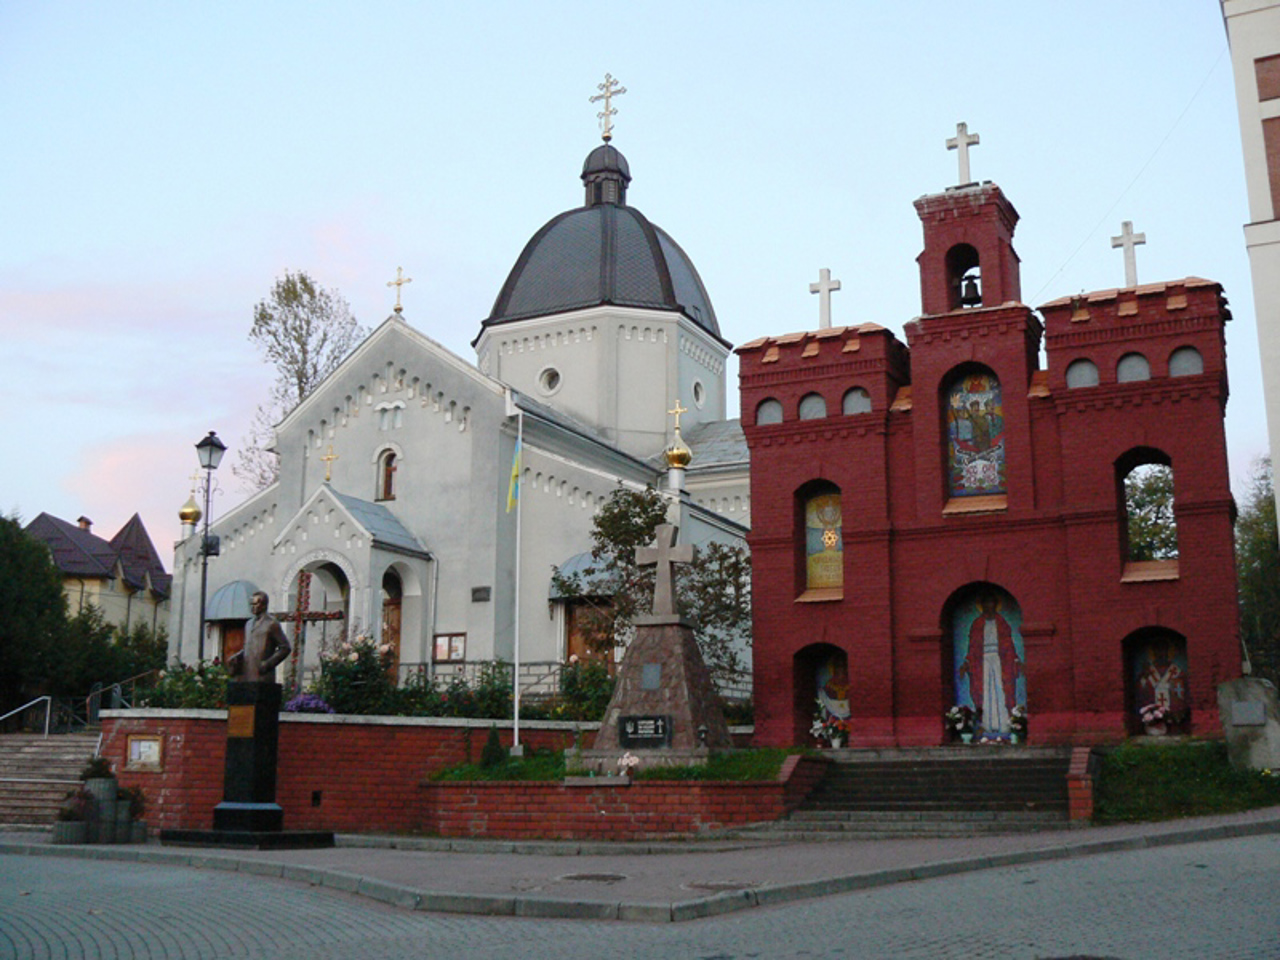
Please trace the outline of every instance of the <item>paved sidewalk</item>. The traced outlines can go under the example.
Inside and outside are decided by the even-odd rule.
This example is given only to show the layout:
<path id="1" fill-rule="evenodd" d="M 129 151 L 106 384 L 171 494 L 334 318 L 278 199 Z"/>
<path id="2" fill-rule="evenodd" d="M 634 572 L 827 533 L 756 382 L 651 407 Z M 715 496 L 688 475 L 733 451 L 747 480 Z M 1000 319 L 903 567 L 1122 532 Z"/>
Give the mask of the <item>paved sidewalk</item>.
<path id="1" fill-rule="evenodd" d="M 926 878 L 998 867 L 1201 841 L 1280 833 L 1280 806 L 1245 813 L 1166 822 L 987 837 L 772 844 L 766 840 L 697 840 L 679 843 L 498 842 L 341 835 L 334 850 L 235 851 L 144 845 L 53 846 L 44 833 L 0 832 L 0 853 L 151 862 L 259 874 L 341 890 L 410 909 L 492 915 L 674 922 Z"/>

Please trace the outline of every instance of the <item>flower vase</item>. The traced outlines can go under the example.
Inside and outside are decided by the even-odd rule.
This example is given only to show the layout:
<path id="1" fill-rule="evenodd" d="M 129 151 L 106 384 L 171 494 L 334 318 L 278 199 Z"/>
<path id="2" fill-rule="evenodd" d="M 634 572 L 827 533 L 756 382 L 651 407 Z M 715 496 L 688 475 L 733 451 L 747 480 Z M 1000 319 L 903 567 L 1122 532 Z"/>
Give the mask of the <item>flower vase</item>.
<path id="1" fill-rule="evenodd" d="M 1020 741 L 1019 734 L 1016 732 L 1011 733 L 1010 741 L 1012 745 L 1018 745 Z"/>
<path id="2" fill-rule="evenodd" d="M 830 744 L 832 749 L 842 749 L 844 745 L 844 737 L 834 736 L 830 738 Z"/>
<path id="3" fill-rule="evenodd" d="M 1163 722 L 1149 723 L 1145 724 L 1144 729 L 1147 736 L 1165 736 L 1167 733 L 1167 723 Z"/>
<path id="4" fill-rule="evenodd" d="M 962 732 L 960 736 L 963 743 L 968 744 L 972 742 L 973 734 L 970 732 Z"/>

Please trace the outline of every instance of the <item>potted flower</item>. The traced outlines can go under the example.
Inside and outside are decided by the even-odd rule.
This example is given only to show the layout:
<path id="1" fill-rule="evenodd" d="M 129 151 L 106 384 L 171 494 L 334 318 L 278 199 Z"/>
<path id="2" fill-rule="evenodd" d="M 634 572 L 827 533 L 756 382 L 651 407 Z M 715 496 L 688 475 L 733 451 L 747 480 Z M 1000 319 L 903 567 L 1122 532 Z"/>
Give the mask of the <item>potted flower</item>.
<path id="1" fill-rule="evenodd" d="M 1170 712 L 1167 707 L 1157 703 L 1152 703 L 1140 708 L 1139 715 L 1146 734 L 1150 736 L 1164 736 L 1167 732 L 1167 724 L 1170 718 Z"/>
<path id="2" fill-rule="evenodd" d="M 1017 744 L 1027 736 L 1028 720 L 1026 706 L 1019 704 L 1014 707 L 1010 714 L 1011 742 Z"/>
<path id="3" fill-rule="evenodd" d="M 617 765 L 619 769 L 619 775 L 625 777 L 629 776 L 640 763 L 640 759 L 627 750 L 617 761 Z"/>
<path id="4" fill-rule="evenodd" d="M 944 715 L 944 721 L 948 729 L 955 731 L 964 743 L 971 743 L 978 714 L 974 709 L 966 705 L 957 704 L 949 708 Z"/>
<path id="5" fill-rule="evenodd" d="M 88 824 L 95 810 L 95 798 L 82 787 L 67 794 L 65 802 L 59 810 L 54 826 L 51 842 L 55 844 L 81 844 L 87 842 Z"/>
<path id="6" fill-rule="evenodd" d="M 818 706 L 810 731 L 811 735 L 817 738 L 826 740 L 833 749 L 841 749 L 847 741 L 851 728 L 849 719 L 837 717 L 828 711 L 823 703 L 819 699 Z"/>

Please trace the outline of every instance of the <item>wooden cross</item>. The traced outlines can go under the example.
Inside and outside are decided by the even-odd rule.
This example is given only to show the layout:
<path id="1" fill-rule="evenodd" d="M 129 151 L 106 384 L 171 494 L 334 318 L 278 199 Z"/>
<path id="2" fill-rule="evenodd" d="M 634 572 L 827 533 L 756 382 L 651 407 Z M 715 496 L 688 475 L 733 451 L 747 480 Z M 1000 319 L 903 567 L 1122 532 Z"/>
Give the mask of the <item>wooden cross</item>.
<path id="1" fill-rule="evenodd" d="M 1125 287 L 1137 287 L 1137 277 L 1135 247 L 1146 243 L 1145 233 L 1134 234 L 1131 221 L 1123 221 L 1121 235 L 1111 238 L 1111 248 L 1124 247 Z"/>
<path id="2" fill-rule="evenodd" d="M 674 428 L 677 433 L 680 431 L 680 415 L 685 412 L 688 412 L 688 408 L 683 408 L 681 405 L 679 399 L 673 409 L 667 411 L 669 415 L 675 415 L 675 421 Z"/>
<path id="3" fill-rule="evenodd" d="M 957 149 L 959 153 L 959 185 L 963 186 L 971 183 L 968 148 L 980 144 L 980 137 L 976 134 L 970 135 L 967 130 L 967 124 L 962 122 L 957 124 L 956 136 L 946 140 L 946 146 L 948 150 Z"/>
<path id="4" fill-rule="evenodd" d="M 333 445 L 329 444 L 327 454 L 321 456 L 319 459 L 324 462 L 326 467 L 325 482 L 329 483 L 331 479 L 331 463 L 341 458 L 333 452 Z"/>
<path id="5" fill-rule="evenodd" d="M 305 638 L 305 627 L 308 622 L 317 622 L 343 620 L 346 615 L 341 611 L 309 611 L 311 574 L 307 569 L 298 572 L 298 584 L 296 606 L 293 611 L 269 614 L 280 622 L 293 624 L 294 641 L 290 657 L 289 678 L 289 688 L 300 691 L 301 679 L 299 670 Z"/>
<path id="6" fill-rule="evenodd" d="M 390 287 L 395 285 L 397 293 L 397 300 L 393 311 L 398 314 L 402 312 L 401 299 L 401 289 L 403 285 L 412 282 L 412 278 L 404 278 L 402 267 L 397 267 L 397 278 L 393 281 L 388 281 L 386 285 Z"/>
<path id="7" fill-rule="evenodd" d="M 809 289 L 812 294 L 818 294 L 820 298 L 820 310 L 819 329 L 826 329 L 831 327 L 831 293 L 841 289 L 841 282 L 837 280 L 831 280 L 829 268 L 821 268 L 820 273 L 820 278 L 818 282 L 809 285 Z"/>
<path id="8" fill-rule="evenodd" d="M 610 141 L 612 136 L 612 124 L 611 119 L 618 111 L 611 106 L 611 97 L 623 95 L 627 92 L 625 87 L 618 87 L 617 82 L 610 74 L 606 72 L 604 82 L 597 85 L 597 89 L 603 92 L 591 97 L 589 102 L 595 103 L 604 100 L 604 109 L 596 115 L 601 119 L 602 138 L 606 143 Z"/>
<path id="9" fill-rule="evenodd" d="M 660 524 L 655 531 L 655 541 L 653 546 L 636 548 L 636 564 L 642 567 L 655 566 L 655 586 L 652 613 L 656 615 L 675 615 L 673 581 L 673 565 L 677 563 L 693 563 L 693 547 L 689 544 L 675 546 L 678 530 L 677 526 L 669 524 Z"/>

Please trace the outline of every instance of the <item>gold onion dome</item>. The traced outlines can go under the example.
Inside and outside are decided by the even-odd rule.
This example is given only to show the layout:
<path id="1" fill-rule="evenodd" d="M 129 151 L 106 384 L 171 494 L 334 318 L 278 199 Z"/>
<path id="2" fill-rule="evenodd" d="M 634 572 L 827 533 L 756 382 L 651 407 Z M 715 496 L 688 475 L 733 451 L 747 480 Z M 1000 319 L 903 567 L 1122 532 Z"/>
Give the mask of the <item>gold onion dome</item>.
<path id="1" fill-rule="evenodd" d="M 193 494 L 179 510 L 179 518 L 183 524 L 197 524 L 202 517 L 202 512 L 195 499 Z"/>
<path id="2" fill-rule="evenodd" d="M 666 450 L 664 455 L 669 468 L 685 468 L 691 462 L 692 452 L 683 441 L 677 428 L 673 442 Z"/>

